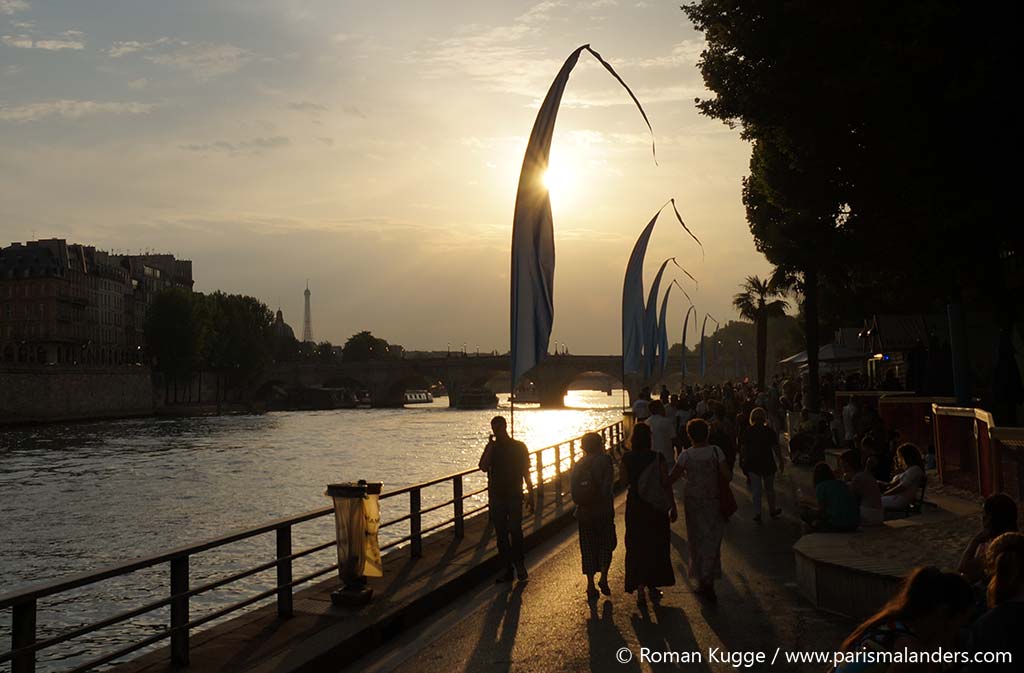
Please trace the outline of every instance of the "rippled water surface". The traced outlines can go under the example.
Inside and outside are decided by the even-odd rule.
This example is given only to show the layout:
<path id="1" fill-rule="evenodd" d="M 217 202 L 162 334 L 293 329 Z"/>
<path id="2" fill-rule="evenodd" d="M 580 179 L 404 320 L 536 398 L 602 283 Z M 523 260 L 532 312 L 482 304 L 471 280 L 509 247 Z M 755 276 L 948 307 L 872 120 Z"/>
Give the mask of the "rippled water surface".
<path id="1" fill-rule="evenodd" d="M 330 504 L 323 494 L 326 483 L 363 479 L 384 481 L 384 492 L 475 466 L 489 431 L 488 421 L 495 411 L 454 411 L 443 397 L 432 404 L 393 410 L 345 410 L 179 419 L 141 419 L 0 431 L 0 593 L 11 592 L 34 582 L 99 568 Z M 166 597 L 169 590 L 167 564 L 40 602 L 39 637 L 44 637 Z M 563 410 L 518 409 L 515 415 L 516 436 L 532 449 L 553 444 L 621 419 L 619 390 L 611 397 L 599 392 L 570 392 Z M 40 654 L 41 670 L 66 668 L 165 628 L 168 619 L 164 609 Z M 193 586 L 273 559 L 275 540 L 271 534 L 192 557 L 190 573 Z M 272 571 L 193 598 L 192 619 L 273 586 Z M 332 538 L 333 530 L 329 516 L 296 527 L 293 533 L 295 551 Z M 333 563 L 332 550 L 296 561 L 295 577 Z M 425 490 L 424 506 L 451 498 L 450 485 Z M 406 498 L 384 500 L 384 520 L 404 514 Z M 0 652 L 9 648 L 10 610 L 0 611 Z M 382 532 L 382 544 L 409 531 L 397 525 Z M 466 493 L 484 486 L 480 473 L 467 477 Z M 452 516 L 444 507 L 423 524 Z M 466 509 L 483 504 L 480 495 Z"/>

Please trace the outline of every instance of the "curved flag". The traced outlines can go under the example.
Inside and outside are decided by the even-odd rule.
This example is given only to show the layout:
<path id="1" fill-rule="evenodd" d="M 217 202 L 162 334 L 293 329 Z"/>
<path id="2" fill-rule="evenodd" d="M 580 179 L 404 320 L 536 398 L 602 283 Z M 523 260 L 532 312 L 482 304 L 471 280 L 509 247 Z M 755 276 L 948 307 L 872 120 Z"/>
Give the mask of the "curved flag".
<path id="1" fill-rule="evenodd" d="M 672 199 L 672 203 L 674 211 L 680 223 L 683 227 L 697 243 L 701 249 L 703 258 L 704 252 L 703 245 L 700 240 L 696 237 L 683 220 L 675 204 L 674 199 Z"/>
<path id="2" fill-rule="evenodd" d="M 709 316 L 706 314 L 702 323 L 700 345 L 700 373 L 701 377 L 705 377 L 707 365 L 706 359 L 705 336 L 705 332 L 707 321 Z"/>
<path id="3" fill-rule="evenodd" d="M 673 258 L 673 262 L 677 268 L 678 268 L 695 283 L 695 287 L 699 290 L 699 281 L 691 274 L 684 268 L 680 265 Z M 679 289 L 683 289 L 681 284 Z"/>
<path id="4" fill-rule="evenodd" d="M 644 325 L 645 318 L 643 288 L 643 266 L 647 248 L 653 229 L 664 205 L 654 215 L 637 240 L 632 251 L 627 267 L 624 281 L 622 302 L 623 366 L 624 373 L 639 373 L 643 365 Z"/>
<path id="5" fill-rule="evenodd" d="M 695 306 L 693 306 L 691 301 L 691 305 L 687 311 L 684 321 L 681 344 L 682 344 L 682 374 L 684 381 L 687 373 L 687 349 L 686 342 L 688 322 L 691 313 L 696 314 Z"/>
<path id="6" fill-rule="evenodd" d="M 658 271 L 649 292 L 645 309 L 644 330 L 644 354 L 643 359 L 645 379 L 649 379 L 653 375 L 656 364 L 655 360 L 658 340 L 658 332 L 657 299 L 660 289 L 660 283 L 667 264 L 673 258 L 669 258 L 664 261 Z"/>
<path id="7" fill-rule="evenodd" d="M 556 118 L 568 78 L 585 48 L 624 86 L 654 135 L 648 118 L 634 94 L 608 63 L 588 45 L 583 45 L 570 54 L 550 87 L 537 115 L 526 150 L 521 171 L 513 219 L 511 267 L 510 346 L 513 388 L 521 377 L 541 360 L 547 352 L 554 317 L 553 302 L 553 283 L 555 260 L 553 226 L 549 195 L 543 183 L 543 176 L 548 166 L 550 149 Z"/>
<path id="8" fill-rule="evenodd" d="M 657 375 L 660 379 L 664 374 L 667 366 L 668 354 L 667 317 L 667 306 L 672 287 L 672 284 L 670 284 L 662 301 L 659 318 L 657 353 L 658 363 Z"/>

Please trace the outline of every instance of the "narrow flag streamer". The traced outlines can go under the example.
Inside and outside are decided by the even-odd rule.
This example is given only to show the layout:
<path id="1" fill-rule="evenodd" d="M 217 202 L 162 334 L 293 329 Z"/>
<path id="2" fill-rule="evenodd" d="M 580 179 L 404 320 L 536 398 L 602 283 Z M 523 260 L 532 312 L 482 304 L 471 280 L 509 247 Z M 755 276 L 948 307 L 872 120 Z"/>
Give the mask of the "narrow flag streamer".
<path id="1" fill-rule="evenodd" d="M 709 316 L 706 314 L 702 323 L 700 345 L 700 373 L 701 377 L 705 376 L 707 367 L 706 356 L 705 333 L 707 321 Z"/>
<path id="2" fill-rule="evenodd" d="M 662 301 L 659 318 L 657 358 L 658 358 L 658 368 L 657 373 L 659 379 L 664 375 L 667 366 L 668 354 L 667 315 L 667 308 L 669 298 L 674 282 L 670 284 Z"/>
<path id="3" fill-rule="evenodd" d="M 623 374 L 639 373 L 643 366 L 643 358 L 645 307 L 643 291 L 643 266 L 648 244 L 655 225 L 664 205 L 654 215 L 637 240 L 632 251 L 627 267 L 624 281 L 622 302 Z"/>
<path id="4" fill-rule="evenodd" d="M 684 321 L 681 344 L 682 344 L 682 374 L 684 381 L 687 374 L 687 348 L 686 344 L 688 321 L 691 313 L 696 314 L 695 307 L 691 301 L 691 305 L 687 311 Z"/>
<path id="5" fill-rule="evenodd" d="M 645 309 L 644 332 L 644 343 L 645 347 L 643 359 L 645 379 L 650 379 L 654 372 L 656 365 L 656 353 L 659 335 L 658 329 L 657 298 L 660 291 L 660 285 L 664 271 L 671 258 L 664 260 L 656 275 L 649 293 Z"/>
<path id="6" fill-rule="evenodd" d="M 588 45 L 583 45 L 570 54 L 553 82 L 538 112 L 526 150 L 520 176 L 513 221 L 511 268 L 510 341 L 512 383 L 514 387 L 525 373 L 534 367 L 547 353 L 554 316 L 553 301 L 553 284 L 555 261 L 553 226 L 549 194 L 543 183 L 543 176 L 548 167 L 550 150 L 556 118 L 567 81 L 583 50 L 587 50 L 605 67 L 626 90 L 640 111 L 652 134 L 652 153 L 654 153 L 653 129 L 638 99 L 610 65 Z"/>

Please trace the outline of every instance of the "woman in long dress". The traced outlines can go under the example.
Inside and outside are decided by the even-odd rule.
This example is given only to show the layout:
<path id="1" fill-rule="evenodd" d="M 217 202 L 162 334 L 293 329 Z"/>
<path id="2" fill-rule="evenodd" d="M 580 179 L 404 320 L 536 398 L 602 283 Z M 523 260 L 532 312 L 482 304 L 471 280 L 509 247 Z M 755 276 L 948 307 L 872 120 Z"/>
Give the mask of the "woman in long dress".
<path id="1" fill-rule="evenodd" d="M 651 430 L 646 424 L 636 424 L 631 439 L 631 449 L 622 456 L 622 475 L 629 483 L 625 515 L 626 530 L 625 537 L 625 592 L 635 592 L 638 606 L 646 604 L 645 587 L 653 603 L 657 603 L 663 595 L 658 587 L 675 585 L 675 577 L 671 562 L 670 525 L 677 517 L 677 509 L 671 490 L 667 485 L 668 468 L 663 456 L 652 450 Z M 652 483 L 661 487 L 661 498 L 652 492 Z M 652 480 L 647 468 L 656 469 L 658 480 Z"/>
<path id="2" fill-rule="evenodd" d="M 614 521 L 614 474 L 612 458 L 604 452 L 604 439 L 596 433 L 588 433 L 582 437 L 581 444 L 585 454 L 573 468 L 571 479 L 571 495 L 577 506 L 575 514 L 577 520 L 583 572 L 587 577 L 587 599 L 597 598 L 599 589 L 606 597 L 611 593 L 607 577 L 613 553 L 617 543 Z M 600 580 L 596 587 L 593 578 L 600 573 Z"/>
<path id="3" fill-rule="evenodd" d="M 685 475 L 684 490 L 684 511 L 690 559 L 689 574 L 698 581 L 697 594 L 712 602 L 716 600 L 714 581 L 722 576 L 720 551 L 725 522 L 720 505 L 720 480 L 727 482 L 733 477 L 721 448 L 708 444 L 710 429 L 708 423 L 701 419 L 693 419 L 687 423 L 686 430 L 692 444 L 690 448 L 681 453 L 668 478 L 670 485 Z"/>

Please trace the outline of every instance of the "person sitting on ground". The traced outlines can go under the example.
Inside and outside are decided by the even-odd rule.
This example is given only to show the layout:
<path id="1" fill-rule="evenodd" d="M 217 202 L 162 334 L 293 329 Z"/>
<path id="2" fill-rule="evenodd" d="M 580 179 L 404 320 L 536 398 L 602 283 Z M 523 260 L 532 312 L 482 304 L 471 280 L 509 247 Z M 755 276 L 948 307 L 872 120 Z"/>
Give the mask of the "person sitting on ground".
<path id="1" fill-rule="evenodd" d="M 992 541 L 1005 533 L 1018 531 L 1018 510 L 1016 502 L 1009 496 L 1003 493 L 997 493 L 986 498 L 983 507 L 982 528 L 970 541 L 964 550 L 959 563 L 958 570 L 971 584 L 986 583 L 988 579 L 986 572 L 986 560 L 987 550 Z"/>
<path id="2" fill-rule="evenodd" d="M 859 443 L 861 459 L 866 471 L 872 475 L 878 482 L 888 482 L 892 476 L 892 461 L 890 453 L 882 443 L 873 434 L 869 433 L 861 438 Z"/>
<path id="3" fill-rule="evenodd" d="M 884 519 L 881 498 L 881 491 L 876 480 L 862 468 L 860 456 L 856 450 L 851 449 L 841 453 L 840 464 L 846 480 L 859 505 L 860 524 L 866 526 L 881 525 Z"/>
<path id="4" fill-rule="evenodd" d="M 902 471 L 887 484 L 882 499 L 883 509 L 887 511 L 897 511 L 904 510 L 918 498 L 925 479 L 922 456 L 917 446 L 911 443 L 904 443 L 897 450 L 897 457 L 899 466 Z"/>
<path id="5" fill-rule="evenodd" d="M 991 578 L 988 588 L 988 603 L 990 610 L 979 618 L 972 627 L 969 650 L 978 653 L 1009 652 L 1012 658 L 1010 662 L 969 664 L 965 673 L 986 672 L 1007 673 L 1019 671 L 1024 657 L 1024 641 L 1021 637 L 1021 626 L 1024 622 L 1024 533 L 1008 532 L 996 538 L 987 546 L 986 559 Z"/>
<path id="6" fill-rule="evenodd" d="M 816 506 L 809 503 L 803 503 L 801 509 L 801 518 L 811 532 L 846 532 L 855 531 L 859 524 L 859 507 L 855 497 L 847 485 L 836 478 L 831 468 L 825 462 L 820 462 L 814 466 L 813 477 L 815 488 Z"/>
<path id="7" fill-rule="evenodd" d="M 925 460 L 925 470 L 932 471 L 937 469 L 937 459 L 936 450 L 934 444 L 929 444 Z"/>
<path id="8" fill-rule="evenodd" d="M 905 650 L 913 652 L 936 652 L 939 648 L 956 649 L 959 630 L 966 624 L 972 603 L 972 592 L 966 581 L 956 573 L 945 573 L 934 567 L 924 567 L 914 570 L 904 582 L 900 591 L 877 613 L 859 625 L 840 647 L 839 655 L 849 655 L 832 669 L 833 673 L 866 673 L 870 671 L 941 671 L 941 664 L 926 664 L 922 667 L 905 667 L 900 664 L 882 665 L 864 660 L 864 654 L 882 652 L 897 653 Z M 860 660 L 855 659 L 859 653 Z"/>

